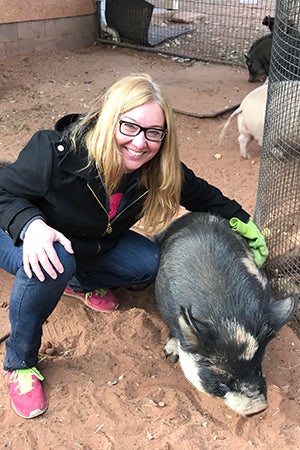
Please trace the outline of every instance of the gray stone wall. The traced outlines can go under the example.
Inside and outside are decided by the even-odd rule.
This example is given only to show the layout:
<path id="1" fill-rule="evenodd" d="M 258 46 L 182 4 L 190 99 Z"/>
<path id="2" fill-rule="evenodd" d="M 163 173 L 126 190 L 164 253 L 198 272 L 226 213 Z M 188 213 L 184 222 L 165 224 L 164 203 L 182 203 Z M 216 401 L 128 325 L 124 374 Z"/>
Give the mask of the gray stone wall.
<path id="1" fill-rule="evenodd" d="M 97 24 L 96 13 L 91 15 L 32 21 L 13 23 L 0 24 L 0 60 L 10 56 L 31 54 L 37 52 L 44 52 L 53 51 L 61 49 L 75 49 L 89 47 L 97 38 Z"/>

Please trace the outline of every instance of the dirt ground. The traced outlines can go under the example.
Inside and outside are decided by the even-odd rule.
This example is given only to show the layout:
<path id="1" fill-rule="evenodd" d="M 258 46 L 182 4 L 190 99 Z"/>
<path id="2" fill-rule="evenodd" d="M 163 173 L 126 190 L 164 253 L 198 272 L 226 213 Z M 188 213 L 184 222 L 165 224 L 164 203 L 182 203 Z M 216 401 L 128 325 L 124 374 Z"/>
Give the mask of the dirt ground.
<path id="1" fill-rule="evenodd" d="M 88 309 L 78 301 L 63 297 L 45 326 L 39 367 L 45 378 L 45 386 L 49 399 L 49 409 L 42 417 L 27 421 L 17 417 L 10 407 L 5 374 L 0 375 L 0 403 L 1 449 L 76 450 L 107 450 L 151 449 L 155 450 L 270 449 L 297 449 L 300 441 L 300 399 L 299 384 L 300 362 L 300 341 L 289 326 L 285 326 L 267 348 L 263 371 L 267 379 L 269 407 L 266 411 L 249 418 L 243 418 L 227 408 L 222 401 L 198 392 L 185 379 L 178 363 L 174 364 L 163 358 L 162 351 L 167 334 L 167 330 L 156 308 L 153 285 L 142 291 L 118 290 L 116 294 L 120 301 L 120 309 L 112 314 L 99 314 Z M 209 114 L 238 103 L 255 85 L 248 83 L 246 69 L 198 62 L 193 63 L 127 49 L 94 46 L 84 51 L 67 51 L 43 55 L 19 57 L 0 62 L 0 132 L 1 158 L 14 159 L 32 134 L 40 128 L 50 128 L 63 113 L 85 111 L 92 106 L 94 98 L 121 76 L 134 72 L 149 72 L 164 87 L 175 109 L 198 114 Z M 237 139 L 236 123 L 231 126 L 222 145 L 218 145 L 217 135 L 226 118 L 202 119 L 176 113 L 181 157 L 195 172 L 221 188 L 224 193 L 240 202 L 249 213 L 254 213 L 260 158 L 260 147 L 254 142 L 250 145 L 251 159 L 245 160 L 240 157 Z M 7 317 L 12 277 L 0 270 L 0 310 L 3 335 L 7 329 Z M 1 365 L 4 357 L 5 345 L 3 341 L 0 345 Z"/>

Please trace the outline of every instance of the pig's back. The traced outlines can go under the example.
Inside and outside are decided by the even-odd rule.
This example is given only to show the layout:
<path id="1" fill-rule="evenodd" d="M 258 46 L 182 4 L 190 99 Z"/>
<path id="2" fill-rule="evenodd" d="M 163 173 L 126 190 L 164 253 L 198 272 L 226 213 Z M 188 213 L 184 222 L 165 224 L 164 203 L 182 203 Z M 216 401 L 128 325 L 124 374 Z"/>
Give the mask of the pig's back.
<path id="1" fill-rule="evenodd" d="M 256 303 L 264 298 L 265 279 L 255 265 L 251 252 L 245 240 L 231 230 L 227 220 L 218 218 L 204 213 L 189 213 L 171 226 L 167 232 L 161 247 L 161 260 L 156 282 L 156 294 L 158 307 L 170 328 L 176 317 L 180 315 L 181 307 L 192 309 L 194 316 L 203 317 L 218 314 L 218 315 L 231 314 L 241 308 L 243 309 L 242 315 L 246 315 L 249 304 L 253 309 L 253 296 Z"/>
<path id="2" fill-rule="evenodd" d="M 267 95 L 267 84 L 265 84 L 252 91 L 245 97 L 241 103 L 240 108 L 241 110 L 242 108 L 243 122 L 247 129 L 254 137 L 260 145 L 262 145 L 262 141 L 264 125 L 266 107 Z"/>

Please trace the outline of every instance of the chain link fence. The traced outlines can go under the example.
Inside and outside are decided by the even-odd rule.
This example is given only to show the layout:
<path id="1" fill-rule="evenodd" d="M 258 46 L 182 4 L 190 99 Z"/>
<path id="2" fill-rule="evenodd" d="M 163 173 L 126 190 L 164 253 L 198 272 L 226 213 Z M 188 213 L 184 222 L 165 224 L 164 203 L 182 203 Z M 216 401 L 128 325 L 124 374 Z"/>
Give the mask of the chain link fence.
<path id="1" fill-rule="evenodd" d="M 138 48 L 184 58 L 206 61 L 242 64 L 245 63 L 244 53 L 248 51 L 254 41 L 270 32 L 267 22 L 264 26 L 263 21 L 266 16 L 274 17 L 275 11 L 275 0 L 154 0 L 150 2 L 143 0 L 102 0 L 97 3 L 99 30 L 99 42 L 122 46 Z"/>

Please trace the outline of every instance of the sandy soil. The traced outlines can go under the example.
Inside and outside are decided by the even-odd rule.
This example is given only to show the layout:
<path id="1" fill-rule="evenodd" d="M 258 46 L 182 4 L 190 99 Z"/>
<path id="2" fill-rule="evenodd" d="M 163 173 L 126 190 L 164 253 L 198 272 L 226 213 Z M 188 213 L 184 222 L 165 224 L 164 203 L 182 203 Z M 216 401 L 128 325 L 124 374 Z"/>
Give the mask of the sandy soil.
<path id="1" fill-rule="evenodd" d="M 1 449 L 81 450 L 100 449 L 210 450 L 222 448 L 231 449 L 297 449 L 300 441 L 300 395 L 299 391 L 300 341 L 289 326 L 284 327 L 267 349 L 264 366 L 268 387 L 269 409 L 250 418 L 242 418 L 227 408 L 221 401 L 197 392 L 184 377 L 180 367 L 163 358 L 162 349 L 168 333 L 156 309 L 153 285 L 142 291 L 117 290 L 116 294 L 120 301 L 120 309 L 112 314 L 99 314 L 88 309 L 78 301 L 63 297 L 45 327 L 39 367 L 46 379 L 45 386 L 49 399 L 49 410 L 41 417 L 27 422 L 16 416 L 10 407 L 5 374 L 0 377 L 0 399 Z M 1 158 L 14 159 L 24 144 L 37 129 L 52 127 L 55 120 L 65 113 L 86 111 L 91 106 L 94 98 L 118 78 L 134 71 L 150 73 L 163 85 L 169 96 L 174 108 L 197 114 L 209 114 L 238 103 L 254 86 L 248 83 L 246 69 L 187 62 L 131 50 L 96 46 L 84 51 L 55 53 L 10 59 L 0 63 L 1 116 L 0 121 Z M 200 175 L 221 188 L 226 195 L 234 197 L 252 214 L 255 206 L 260 156 L 260 149 L 255 142 L 250 145 L 251 159 L 245 161 L 240 157 L 235 124 L 230 127 L 222 146 L 218 145 L 217 135 L 226 118 L 202 119 L 176 114 L 182 159 Z M 0 270 L 0 301 L 1 335 L 5 334 L 12 277 Z M 1 342 L 0 353 L 2 363 L 5 346 Z"/>

